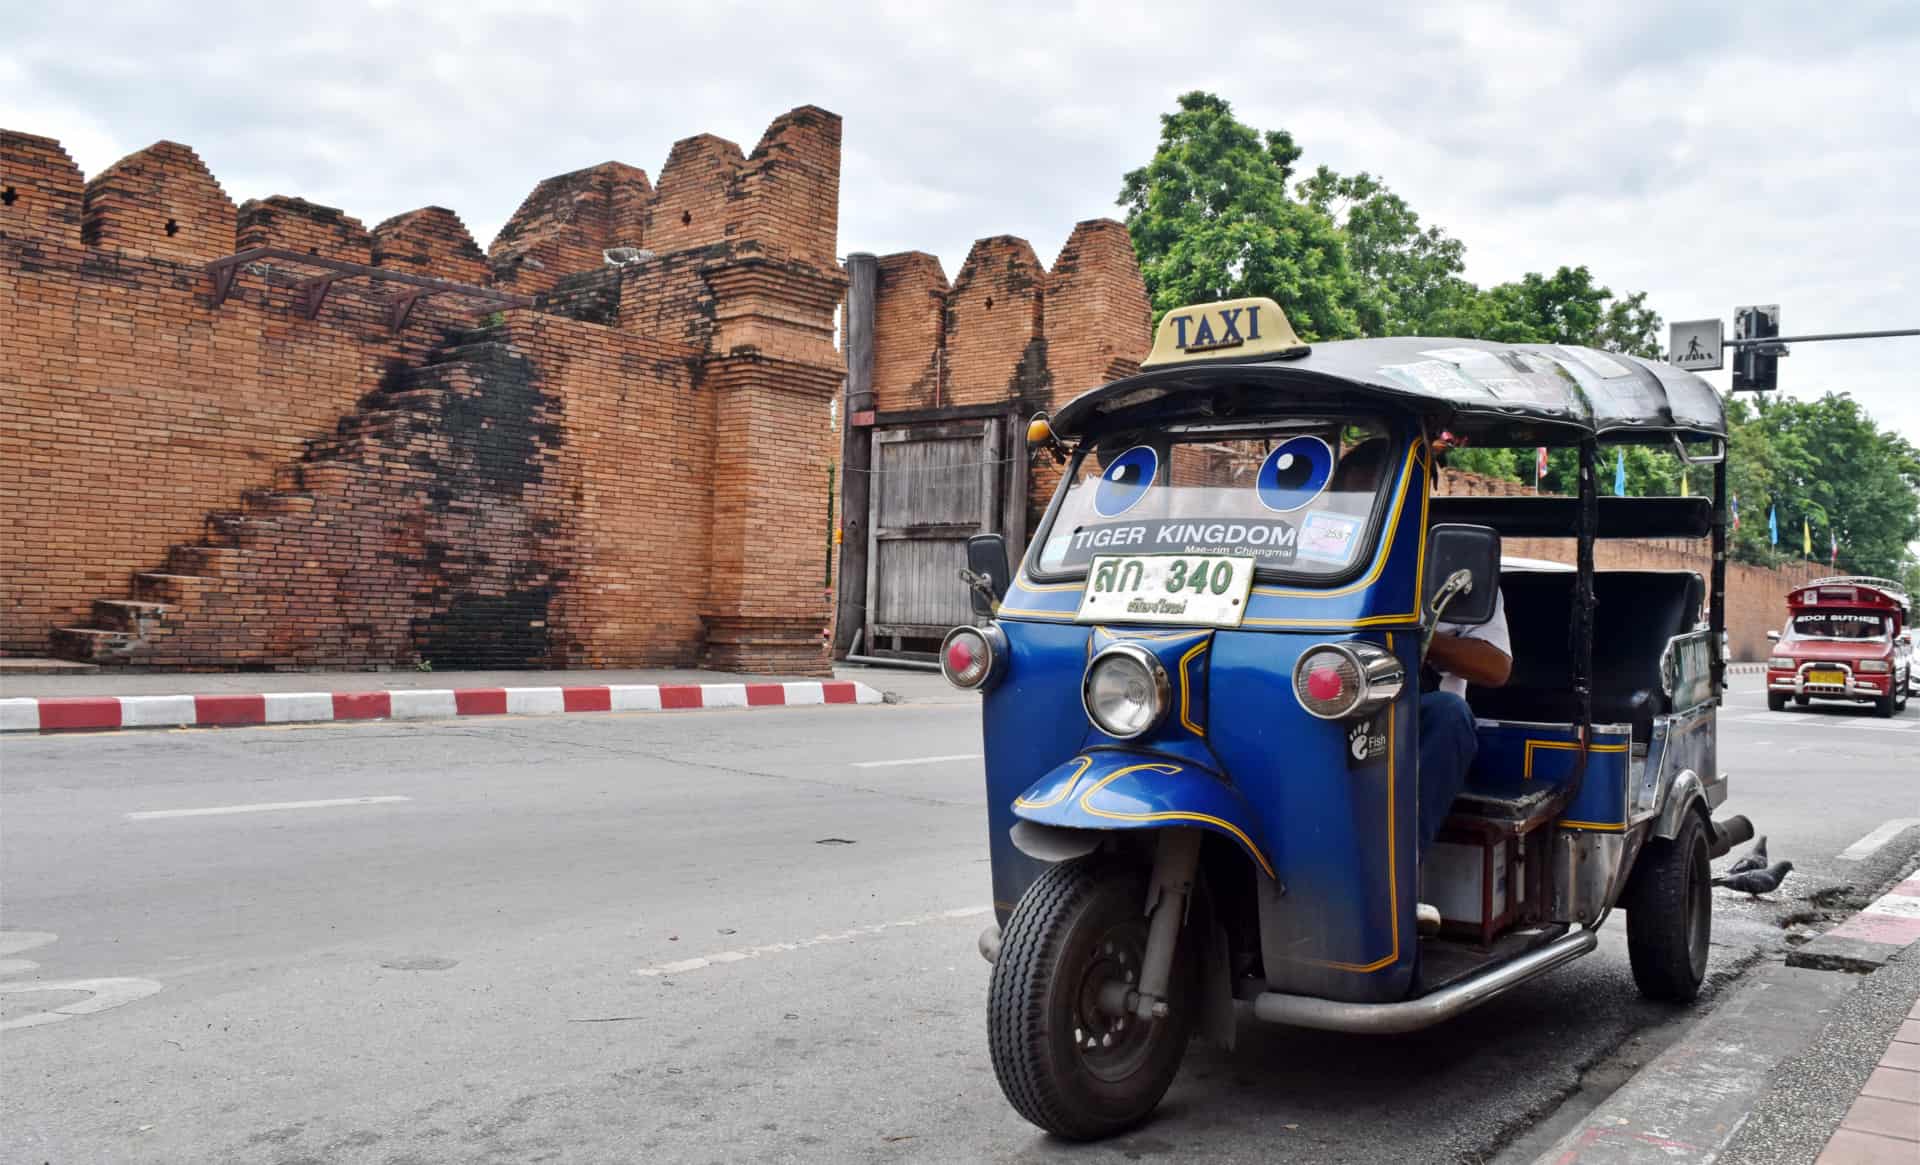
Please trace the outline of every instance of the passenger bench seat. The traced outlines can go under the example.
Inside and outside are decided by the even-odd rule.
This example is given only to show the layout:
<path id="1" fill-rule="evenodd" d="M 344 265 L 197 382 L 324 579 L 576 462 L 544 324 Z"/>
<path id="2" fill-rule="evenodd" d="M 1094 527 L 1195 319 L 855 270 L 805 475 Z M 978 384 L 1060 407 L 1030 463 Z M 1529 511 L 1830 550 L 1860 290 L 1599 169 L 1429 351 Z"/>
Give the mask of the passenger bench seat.
<path id="1" fill-rule="evenodd" d="M 1631 724 L 1636 741 L 1648 740 L 1653 718 L 1669 710 L 1660 684 L 1659 659 L 1669 639 L 1692 630 L 1700 619 L 1704 588 L 1700 575 L 1690 571 L 1604 571 L 1594 574 L 1594 722 Z M 1502 589 L 1513 652 L 1513 668 L 1507 685 L 1498 689 L 1470 688 L 1469 701 L 1477 717 L 1570 724 L 1578 713 L 1571 687 L 1571 622 L 1575 576 L 1573 572 L 1513 571 L 1502 574 Z"/>

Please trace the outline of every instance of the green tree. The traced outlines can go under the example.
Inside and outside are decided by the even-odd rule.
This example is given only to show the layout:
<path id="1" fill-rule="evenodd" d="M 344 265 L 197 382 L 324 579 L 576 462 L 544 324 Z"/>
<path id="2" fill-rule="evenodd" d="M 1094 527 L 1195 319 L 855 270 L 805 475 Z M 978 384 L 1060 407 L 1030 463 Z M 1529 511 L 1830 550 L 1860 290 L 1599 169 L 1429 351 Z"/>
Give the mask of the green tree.
<path id="1" fill-rule="evenodd" d="M 1286 131 L 1259 132 L 1237 120 L 1225 99 L 1194 91 L 1179 98 L 1178 111 L 1163 116 L 1159 146 L 1149 164 L 1126 175 L 1120 197 L 1156 316 L 1188 303 L 1257 295 L 1275 298 L 1304 340 L 1324 340 L 1358 335 L 1362 326 L 1355 305 L 1363 299 L 1342 234 L 1326 213 L 1289 197 L 1288 183 L 1300 151 Z"/>
<path id="2" fill-rule="evenodd" d="M 1909 544 L 1920 538 L 1920 455 L 1898 434 L 1881 429 L 1849 395 L 1829 393 L 1817 400 L 1763 399 L 1743 426 L 1756 429 L 1769 463 L 1770 504 L 1777 506 L 1784 557 L 1801 556 L 1803 522 L 1813 530 L 1813 559 L 1829 561 L 1830 537 L 1839 544 L 1839 568 L 1849 572 L 1899 578 L 1913 562 Z M 1753 448 L 1761 448 L 1753 436 L 1745 438 Z"/>
<path id="3" fill-rule="evenodd" d="M 1429 335 L 1429 322 L 1441 309 L 1474 290 L 1459 276 L 1464 268 L 1464 245 L 1436 226 L 1422 227 L 1419 215 L 1380 179 L 1366 172 L 1344 177 L 1324 165 L 1295 188 L 1303 202 L 1330 218 L 1345 235 L 1350 266 L 1356 276 L 1358 297 L 1353 306 L 1364 335 Z"/>
<path id="4" fill-rule="evenodd" d="M 1550 276 L 1529 272 L 1518 281 L 1470 291 L 1441 304 L 1433 317 L 1434 333 L 1517 343 L 1556 343 L 1586 346 L 1651 358 L 1661 357 L 1658 335 L 1662 320 L 1645 305 L 1645 292 L 1616 299 L 1611 289 L 1595 283 L 1588 267 L 1560 267 Z"/>

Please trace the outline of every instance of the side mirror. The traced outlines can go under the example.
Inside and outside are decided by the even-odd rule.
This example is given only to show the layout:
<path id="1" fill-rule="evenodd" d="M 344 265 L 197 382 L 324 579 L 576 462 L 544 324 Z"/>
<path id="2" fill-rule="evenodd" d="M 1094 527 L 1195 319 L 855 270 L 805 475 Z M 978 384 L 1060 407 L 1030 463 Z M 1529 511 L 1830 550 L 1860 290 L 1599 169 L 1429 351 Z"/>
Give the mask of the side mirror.
<path id="1" fill-rule="evenodd" d="M 972 612 L 978 617 L 992 616 L 996 606 L 1006 595 L 1011 578 L 1005 539 L 1000 533 L 970 536 L 966 546 L 967 568 Z"/>
<path id="2" fill-rule="evenodd" d="M 1778 642 L 1781 637 L 1781 633 L 1776 630 L 1768 630 L 1766 634 L 1767 639 L 1772 642 Z"/>
<path id="3" fill-rule="evenodd" d="M 1445 523 L 1432 526 L 1427 543 L 1427 575 L 1422 588 L 1428 610 L 1436 612 L 1437 621 L 1476 626 L 1492 620 L 1499 592 L 1500 534 L 1488 526 Z"/>

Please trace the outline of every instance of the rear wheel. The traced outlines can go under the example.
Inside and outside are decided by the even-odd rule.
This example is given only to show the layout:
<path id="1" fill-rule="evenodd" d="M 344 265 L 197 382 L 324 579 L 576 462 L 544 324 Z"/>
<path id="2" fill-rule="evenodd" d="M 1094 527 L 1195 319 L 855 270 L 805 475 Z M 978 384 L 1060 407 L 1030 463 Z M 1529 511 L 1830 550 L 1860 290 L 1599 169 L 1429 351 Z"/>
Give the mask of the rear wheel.
<path id="1" fill-rule="evenodd" d="M 1026 891 L 1009 920 L 991 978 L 988 1008 L 989 1047 L 996 1076 L 1009 1102 L 1023 1117 L 1048 1132 L 1082 1141 L 1118 1134 L 1146 1119 L 1166 1092 L 1178 1070 L 1191 1031 L 1193 973 L 1184 936 L 1172 969 L 1168 1015 L 1158 1020 L 1110 1015 L 1098 1004 L 1102 988 L 1111 982 L 1136 983 L 1148 935 L 1147 874 L 1090 857 L 1049 867 Z"/>
<path id="2" fill-rule="evenodd" d="M 1788 697 L 1786 693 L 1778 692 L 1768 692 L 1767 697 L 1767 704 L 1770 711 L 1778 712 L 1785 710 Z"/>
<path id="3" fill-rule="evenodd" d="M 1634 878 L 1634 893 L 1627 912 L 1629 958 L 1635 982 L 1643 996 L 1655 1000 L 1684 1003 L 1694 999 L 1704 979 L 1711 937 L 1711 872 L 1706 826 L 1698 813 L 1689 811 L 1675 839 L 1649 839 L 1638 860 Z"/>

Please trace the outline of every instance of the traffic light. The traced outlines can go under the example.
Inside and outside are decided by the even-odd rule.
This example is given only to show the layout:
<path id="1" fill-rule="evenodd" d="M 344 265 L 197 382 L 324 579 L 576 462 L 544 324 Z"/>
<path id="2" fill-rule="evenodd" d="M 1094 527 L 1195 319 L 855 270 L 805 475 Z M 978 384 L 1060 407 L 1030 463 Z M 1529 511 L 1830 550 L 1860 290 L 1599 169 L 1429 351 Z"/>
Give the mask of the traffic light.
<path id="1" fill-rule="evenodd" d="M 1778 358 L 1785 351 L 1780 345 L 1762 344 L 1739 345 L 1732 366 L 1731 390 L 1735 392 L 1746 391 L 1767 392 L 1777 389 Z M 1734 314 L 1734 340 L 1767 339 L 1779 336 L 1779 304 L 1737 307 Z"/>

